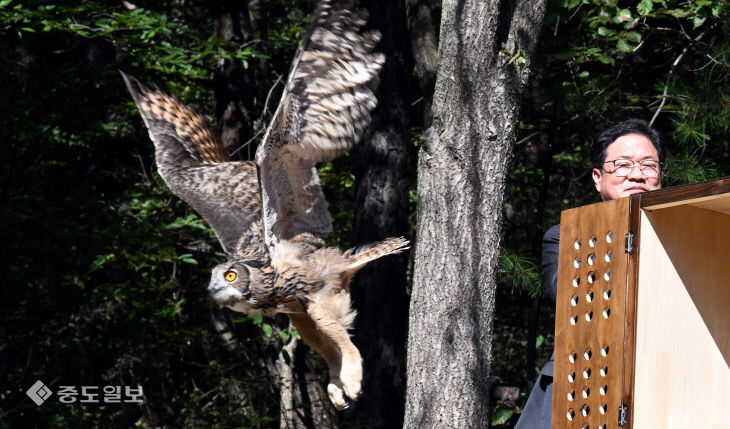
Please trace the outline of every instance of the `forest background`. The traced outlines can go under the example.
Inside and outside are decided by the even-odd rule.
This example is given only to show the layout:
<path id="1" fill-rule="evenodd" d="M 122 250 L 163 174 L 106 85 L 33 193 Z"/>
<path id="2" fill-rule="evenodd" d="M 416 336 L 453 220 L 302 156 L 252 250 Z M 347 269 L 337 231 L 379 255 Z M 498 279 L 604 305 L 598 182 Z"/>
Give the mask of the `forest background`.
<path id="1" fill-rule="evenodd" d="M 3 263 L 0 301 L 0 427 L 197 427 L 278 427 L 284 425 L 276 362 L 282 349 L 297 341 L 284 319 L 269 320 L 218 310 L 205 294 L 209 271 L 223 256 L 209 227 L 185 204 L 172 195 L 155 172 L 152 144 L 117 70 L 157 84 L 199 109 L 223 134 L 225 146 L 242 159 L 250 158 L 274 109 L 293 56 L 315 3 L 309 0 L 261 0 L 249 2 L 135 1 L 44 2 L 0 0 L 0 145 Z M 588 147 L 595 132 L 629 116 L 649 120 L 665 135 L 668 151 L 664 187 L 730 175 L 730 21 L 727 1 L 643 1 L 550 0 L 528 89 L 523 94 L 519 131 L 507 185 L 494 327 L 491 386 L 518 386 L 520 398 L 491 401 L 493 426 L 512 427 L 539 369 L 552 352 L 553 305 L 540 288 L 539 269 L 542 232 L 558 221 L 561 210 L 598 201 L 589 173 Z M 380 101 L 390 97 L 383 89 L 398 87 L 405 101 L 403 114 L 389 122 L 409 138 L 405 176 L 410 178 L 406 234 L 415 228 L 417 193 L 416 154 L 422 132 L 428 127 L 435 77 L 423 64 L 424 40 L 438 40 L 439 2 L 408 0 L 391 9 L 367 5 L 373 21 L 390 23 L 384 34 L 406 34 L 396 60 L 407 73 L 383 76 Z M 330 244 L 346 247 L 360 243 L 356 219 L 363 201 L 356 198 L 363 158 L 354 153 L 320 168 L 335 225 Z M 50 386 L 144 386 L 144 404 L 66 404 L 53 400 L 38 408 L 24 393 L 39 378 Z M 317 377 L 296 379 L 301 383 L 323 384 L 326 373 L 319 357 L 298 346 L 291 359 L 306 362 L 306 372 Z M 337 414 L 325 408 L 331 426 L 356 427 L 364 424 L 356 411 Z M 504 64 L 525 61 L 518 50 L 504 50 Z M 383 317 L 407 317 L 407 286 L 401 311 Z M 387 426 L 400 427 L 403 414 L 396 411 Z M 354 342 L 369 327 L 359 321 Z M 300 421 L 314 425 L 315 417 L 305 415 Z M 403 382 L 393 390 L 402 397 Z M 407 326 L 402 319 L 391 326 Z"/>

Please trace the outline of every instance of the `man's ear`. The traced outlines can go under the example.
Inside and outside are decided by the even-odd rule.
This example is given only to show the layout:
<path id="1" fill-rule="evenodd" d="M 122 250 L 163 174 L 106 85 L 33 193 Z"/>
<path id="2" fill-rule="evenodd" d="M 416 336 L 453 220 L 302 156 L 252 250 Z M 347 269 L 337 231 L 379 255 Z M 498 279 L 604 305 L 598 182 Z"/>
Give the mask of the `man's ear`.
<path id="1" fill-rule="evenodd" d="M 595 184 L 596 189 L 600 194 L 601 190 L 601 183 L 602 177 L 603 175 L 601 170 L 597 168 L 593 168 L 592 173 L 592 177 Z"/>

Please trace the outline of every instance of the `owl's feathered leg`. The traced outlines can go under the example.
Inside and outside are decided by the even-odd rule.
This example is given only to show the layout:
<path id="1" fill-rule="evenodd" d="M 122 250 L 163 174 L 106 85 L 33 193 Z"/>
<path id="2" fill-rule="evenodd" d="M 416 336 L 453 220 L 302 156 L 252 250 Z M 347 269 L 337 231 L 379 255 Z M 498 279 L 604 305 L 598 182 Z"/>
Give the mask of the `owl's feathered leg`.
<path id="1" fill-rule="evenodd" d="M 336 407 L 341 409 L 348 406 L 346 399 L 357 400 L 361 394 L 362 370 L 362 359 L 358 349 L 353 344 L 345 327 L 328 312 L 315 308 L 309 311 L 319 330 L 330 340 L 336 344 L 339 354 L 334 363 L 339 363 L 339 365 L 331 365 L 329 369 L 330 381 L 327 388 L 330 399 Z"/>
<path id="2" fill-rule="evenodd" d="M 306 313 L 289 313 L 290 320 L 304 341 L 324 358 L 327 363 L 329 370 L 330 381 L 328 385 L 328 393 L 331 401 L 337 409 L 343 410 L 349 406 L 348 399 L 355 400 L 361 395 L 362 367 L 362 361 L 360 353 L 351 341 L 347 330 L 355 319 L 355 312 L 351 309 L 349 292 L 342 290 L 338 293 L 332 294 L 327 292 L 318 295 L 307 306 Z"/>

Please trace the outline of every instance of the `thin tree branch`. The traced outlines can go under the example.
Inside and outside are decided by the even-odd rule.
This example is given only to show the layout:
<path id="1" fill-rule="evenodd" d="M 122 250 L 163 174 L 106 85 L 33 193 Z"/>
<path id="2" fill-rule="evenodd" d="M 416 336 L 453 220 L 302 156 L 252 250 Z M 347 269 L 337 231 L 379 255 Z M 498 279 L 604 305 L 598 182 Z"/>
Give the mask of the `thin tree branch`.
<path id="1" fill-rule="evenodd" d="M 262 111 L 262 115 L 260 119 L 263 123 L 263 119 L 268 109 L 269 102 L 274 89 L 279 83 L 282 79 L 282 75 L 279 75 L 277 79 L 270 89 L 267 95 L 265 102 L 264 107 Z"/>
<path id="2" fill-rule="evenodd" d="M 275 88 L 279 83 L 282 79 L 282 75 L 279 75 L 277 79 L 270 89 L 267 95 L 264 106 L 260 120 L 262 124 L 267 111 L 268 111 L 268 107 L 271 96 Z M 228 155 L 233 156 L 238 152 L 249 145 L 258 138 L 259 135 L 264 132 L 267 128 L 266 126 L 262 126 L 252 137 L 237 148 Z"/>
<path id="3" fill-rule="evenodd" d="M 717 25 L 713 25 L 693 39 L 690 39 L 692 43 L 686 45 L 682 51 L 675 59 L 671 67 L 670 68 L 664 88 L 662 97 L 660 105 L 654 114 L 649 124 L 651 126 L 653 125 L 659 114 L 662 110 L 665 104 L 668 97 L 668 88 L 677 66 L 679 64 L 691 45 L 694 43 L 699 42 L 707 33 L 713 29 Z"/>
<path id="4" fill-rule="evenodd" d="M 266 127 L 262 127 L 257 133 L 248 140 L 241 145 L 230 153 L 229 155 L 232 157 L 242 149 L 248 146 L 254 141 L 258 138 L 258 136 L 266 130 Z"/>

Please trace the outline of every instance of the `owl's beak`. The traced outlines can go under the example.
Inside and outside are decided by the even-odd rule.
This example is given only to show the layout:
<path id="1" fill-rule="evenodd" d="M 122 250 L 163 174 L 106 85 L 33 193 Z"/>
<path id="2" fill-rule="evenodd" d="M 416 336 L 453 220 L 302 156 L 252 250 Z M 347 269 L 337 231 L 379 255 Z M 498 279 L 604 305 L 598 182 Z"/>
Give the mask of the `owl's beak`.
<path id="1" fill-rule="evenodd" d="M 223 288 L 218 286 L 217 286 L 212 280 L 207 289 L 210 294 L 213 295 L 219 290 Z"/>

